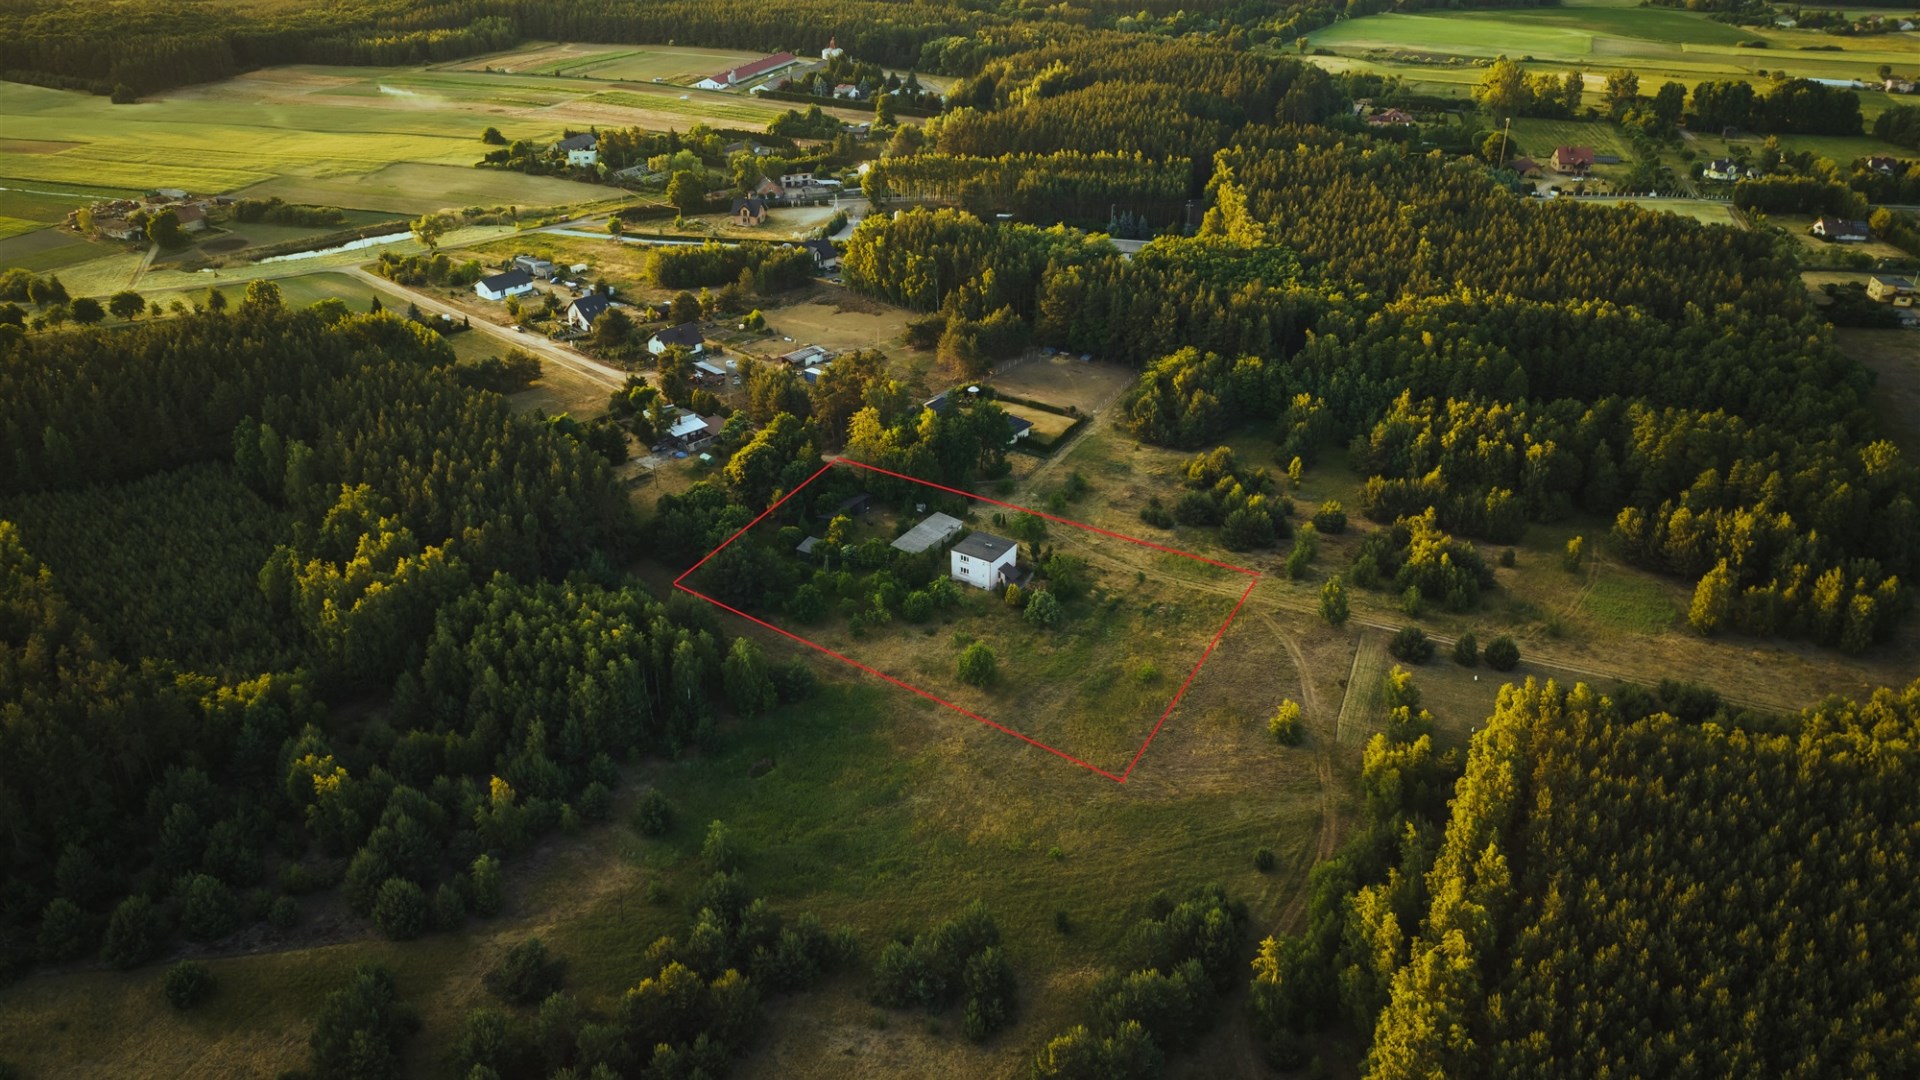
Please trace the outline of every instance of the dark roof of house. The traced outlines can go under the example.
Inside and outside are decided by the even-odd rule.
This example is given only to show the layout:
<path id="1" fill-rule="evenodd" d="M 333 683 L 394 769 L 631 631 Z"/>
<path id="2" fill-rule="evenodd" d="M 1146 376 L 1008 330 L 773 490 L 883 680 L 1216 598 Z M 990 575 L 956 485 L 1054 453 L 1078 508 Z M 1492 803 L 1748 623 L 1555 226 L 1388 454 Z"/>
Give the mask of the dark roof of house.
<path id="1" fill-rule="evenodd" d="M 1623 159 L 1619 155 L 1613 154 L 1594 153 L 1591 160 L 1593 164 L 1621 164 Z"/>
<path id="2" fill-rule="evenodd" d="M 597 145 L 597 136 L 591 133 L 583 133 L 574 135 L 560 141 L 556 145 L 556 150 L 567 151 L 594 149 Z"/>
<path id="3" fill-rule="evenodd" d="M 745 197 L 737 197 L 733 200 L 731 213 L 736 214 L 741 213 L 743 209 L 751 214 L 758 215 L 764 213 L 765 204 L 758 196 L 747 196 Z"/>
<path id="4" fill-rule="evenodd" d="M 703 336 L 697 324 L 689 322 L 660 330 L 653 335 L 653 339 L 666 346 L 690 346 L 703 342 Z"/>
<path id="5" fill-rule="evenodd" d="M 1508 167 L 1516 173 L 1523 173 L 1537 169 L 1539 164 L 1529 157 L 1523 155 L 1517 156 L 1510 160 Z"/>
<path id="6" fill-rule="evenodd" d="M 601 293 L 590 293 L 573 300 L 568 308 L 570 314 L 576 313 L 590 323 L 600 314 L 614 305 L 612 297 Z"/>
<path id="7" fill-rule="evenodd" d="M 803 241 L 802 246 L 820 259 L 838 258 L 840 252 L 831 241 L 823 239 L 812 239 Z"/>
<path id="8" fill-rule="evenodd" d="M 922 407 L 943 415 L 954 406 L 947 390 L 924 402 Z"/>
<path id="9" fill-rule="evenodd" d="M 1021 417 L 1008 413 L 1006 417 L 1011 433 L 1016 436 L 1022 432 L 1033 428 L 1032 422 Z"/>
<path id="10" fill-rule="evenodd" d="M 1018 547 L 1012 541 L 982 532 L 973 532 L 953 548 L 953 551 L 988 562 L 992 562 L 1004 557 L 1007 552 Z"/>
<path id="11" fill-rule="evenodd" d="M 1886 286 L 1910 290 L 1914 288 L 1914 281 L 1908 277 L 1893 275 L 1873 275 L 1872 280 Z"/>
<path id="12" fill-rule="evenodd" d="M 1821 217 L 1816 222 L 1814 227 L 1825 233 L 1849 233 L 1867 235 L 1870 230 L 1868 223 L 1860 221 L 1853 221 L 1831 217 Z"/>
<path id="13" fill-rule="evenodd" d="M 498 292 L 511 288 L 531 284 L 533 279 L 526 271 L 516 269 L 487 277 L 480 280 L 479 284 L 485 286 L 489 291 Z"/>

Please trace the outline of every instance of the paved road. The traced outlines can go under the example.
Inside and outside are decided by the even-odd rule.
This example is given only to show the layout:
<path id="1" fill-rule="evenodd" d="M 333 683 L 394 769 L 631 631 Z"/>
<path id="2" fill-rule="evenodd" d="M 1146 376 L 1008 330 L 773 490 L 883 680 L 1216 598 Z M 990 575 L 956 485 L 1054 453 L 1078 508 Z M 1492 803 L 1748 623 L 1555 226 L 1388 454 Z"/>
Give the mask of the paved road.
<path id="1" fill-rule="evenodd" d="M 470 322 L 473 330 L 484 333 L 506 344 L 555 363 L 615 389 L 625 386 L 629 373 L 584 356 L 564 344 L 554 342 L 539 334 L 518 332 L 484 320 Z M 383 292 L 404 298 L 426 311 L 463 319 L 468 313 L 428 294 L 393 282 L 358 267 L 342 271 Z"/>

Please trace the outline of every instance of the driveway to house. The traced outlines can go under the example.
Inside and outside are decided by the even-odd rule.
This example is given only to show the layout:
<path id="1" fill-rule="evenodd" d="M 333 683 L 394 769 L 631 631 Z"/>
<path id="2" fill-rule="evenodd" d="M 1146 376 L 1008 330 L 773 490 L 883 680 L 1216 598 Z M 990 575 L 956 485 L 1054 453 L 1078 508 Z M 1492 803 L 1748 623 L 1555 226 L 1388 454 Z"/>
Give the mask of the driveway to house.
<path id="1" fill-rule="evenodd" d="M 472 329 L 490 336 L 508 345 L 560 365 L 614 389 L 625 386 L 629 373 L 584 356 L 567 346 L 550 340 L 541 334 L 516 331 L 482 319 L 469 322 Z M 359 267 L 352 267 L 344 272 L 379 290 L 408 300 L 427 312 L 449 315 L 457 319 L 469 314 L 433 296 L 388 280 Z"/>

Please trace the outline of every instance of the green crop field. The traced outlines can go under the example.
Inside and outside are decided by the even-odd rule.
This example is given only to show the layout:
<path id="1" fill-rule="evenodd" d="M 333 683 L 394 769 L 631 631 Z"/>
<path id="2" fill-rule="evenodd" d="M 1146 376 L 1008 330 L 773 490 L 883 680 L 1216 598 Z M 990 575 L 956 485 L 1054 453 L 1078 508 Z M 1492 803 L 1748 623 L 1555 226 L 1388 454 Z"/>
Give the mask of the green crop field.
<path id="1" fill-rule="evenodd" d="M 1657 210 L 1689 217 L 1704 224 L 1738 226 L 1732 212 L 1730 202 L 1725 200 L 1674 198 L 1621 198 L 1600 197 L 1583 199 L 1583 203 L 1606 205 L 1631 204 L 1644 209 Z"/>
<path id="2" fill-rule="evenodd" d="M 1332 50 L 1335 55 L 1312 58 L 1332 70 L 1361 70 L 1400 76 L 1423 92 L 1464 97 L 1480 79 L 1480 64 L 1504 53 L 1534 72 L 1561 72 L 1574 67 L 1587 72 L 1589 93 L 1598 93 L 1603 73 L 1620 68 L 1635 70 L 1645 91 L 1669 79 L 1690 85 L 1709 79 L 1764 80 L 1763 72 L 1783 71 L 1799 77 L 1875 80 L 1882 64 L 1907 72 L 1920 68 L 1920 39 L 1911 34 L 1848 37 L 1774 28 L 1759 30 L 1712 22 L 1705 14 L 1667 9 L 1592 3 L 1543 8 L 1384 14 L 1344 20 L 1309 35 L 1312 47 Z M 1870 120 L 1896 100 L 1880 91 L 1861 91 L 1862 110 Z"/>
<path id="3" fill-rule="evenodd" d="M 101 97 L 10 83 L 0 84 L 0 116 L 7 118 L 0 156 L 0 215 L 25 220 L 55 220 L 78 202 L 42 193 L 83 185 L 136 190 L 168 185 L 211 194 L 253 188 L 288 198 L 409 214 L 468 204 L 550 205 L 588 201 L 608 194 L 602 187 L 470 167 L 486 150 L 478 135 L 492 125 L 511 138 L 551 139 L 567 127 L 620 126 L 684 129 L 698 123 L 761 128 L 790 105 L 648 83 L 612 89 L 597 81 L 465 69 L 307 67 L 273 68 L 127 105 L 114 105 Z M 625 53 L 634 72 L 722 62 L 735 54 L 657 49 Z"/>
<path id="4" fill-rule="evenodd" d="M 1619 129 L 1610 123 L 1595 123 L 1586 121 L 1522 118 L 1513 120 L 1512 139 L 1516 148 L 1509 153 L 1529 155 L 1544 165 L 1556 147 L 1566 145 L 1583 145 L 1592 147 L 1598 154 L 1613 154 L 1630 165 L 1636 156 Z"/>
<path id="5" fill-rule="evenodd" d="M 435 208 L 512 205 L 524 208 L 602 201 L 622 194 L 616 189 L 553 177 L 532 176 L 516 172 L 403 162 L 361 174 L 324 177 L 285 176 L 242 189 L 241 194 L 252 197 L 278 196 L 289 202 L 342 206 L 365 210 L 405 213 L 418 212 L 430 203 Z"/>

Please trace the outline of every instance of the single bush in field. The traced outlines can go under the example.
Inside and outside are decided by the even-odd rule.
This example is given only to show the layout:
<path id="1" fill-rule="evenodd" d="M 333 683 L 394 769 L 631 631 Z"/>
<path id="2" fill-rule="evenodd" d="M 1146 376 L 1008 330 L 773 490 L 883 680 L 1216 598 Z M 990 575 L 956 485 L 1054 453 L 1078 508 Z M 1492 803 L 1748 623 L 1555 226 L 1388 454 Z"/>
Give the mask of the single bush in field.
<path id="1" fill-rule="evenodd" d="M 1432 642 L 1421 628 L 1408 626 L 1397 632 L 1389 645 L 1389 651 L 1392 656 L 1410 663 L 1423 663 L 1432 656 L 1434 649 Z"/>
<path id="2" fill-rule="evenodd" d="M 1050 590 L 1038 590 L 1031 594 L 1024 611 L 1024 617 L 1028 623 L 1044 629 L 1053 627 L 1058 624 L 1061 614 L 1061 607 L 1058 600 Z"/>
<path id="3" fill-rule="evenodd" d="M 1498 671 L 1512 671 L 1520 662 L 1520 651 L 1511 637 L 1502 635 L 1489 642 L 1483 654 L 1488 665 Z"/>
<path id="4" fill-rule="evenodd" d="M 979 641 L 966 646 L 957 662 L 957 673 L 959 678 L 968 684 L 980 687 L 990 686 L 997 679 L 997 658 L 992 649 Z"/>
<path id="5" fill-rule="evenodd" d="M 1452 651 L 1452 657 L 1457 664 L 1469 667 L 1474 666 L 1479 661 L 1479 652 L 1476 637 L 1470 632 L 1465 632 L 1457 639 Z"/>
<path id="6" fill-rule="evenodd" d="M 165 976 L 164 989 L 166 998 L 175 1009 L 184 1011 L 197 1005 L 211 995 L 216 985 L 214 976 L 206 964 L 195 961 L 181 961 L 170 968 Z"/>
<path id="7" fill-rule="evenodd" d="M 671 830 L 674 818 L 673 808 L 663 793 L 656 788 L 647 791 L 640 799 L 633 816 L 633 828 L 643 836 L 657 837 L 665 834 Z"/>
<path id="8" fill-rule="evenodd" d="M 1268 722 L 1269 733 L 1282 745 L 1291 746 L 1298 745 L 1304 738 L 1301 708 L 1298 703 L 1290 699 L 1285 699 Z"/>

